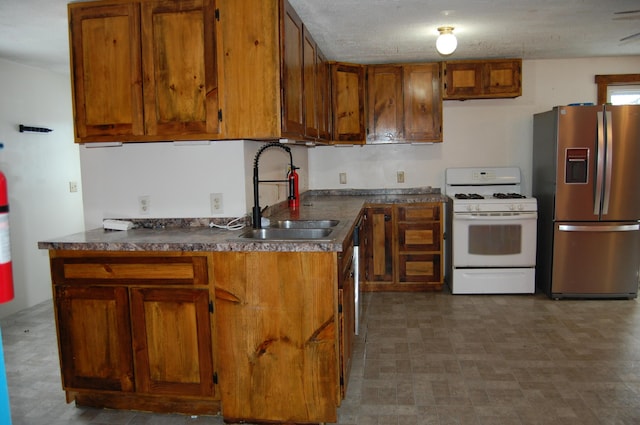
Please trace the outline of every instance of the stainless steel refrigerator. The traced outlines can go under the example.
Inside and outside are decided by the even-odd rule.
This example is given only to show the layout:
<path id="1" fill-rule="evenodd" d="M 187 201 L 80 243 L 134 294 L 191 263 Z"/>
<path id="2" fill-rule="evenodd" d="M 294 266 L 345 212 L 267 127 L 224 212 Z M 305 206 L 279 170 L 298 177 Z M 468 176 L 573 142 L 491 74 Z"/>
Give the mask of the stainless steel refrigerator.
<path id="1" fill-rule="evenodd" d="M 612 106 L 559 106 L 550 111 L 534 115 L 533 166 L 533 194 L 538 200 L 538 233 L 536 279 L 537 287 L 553 298 L 637 298 L 640 274 L 640 105 Z"/>

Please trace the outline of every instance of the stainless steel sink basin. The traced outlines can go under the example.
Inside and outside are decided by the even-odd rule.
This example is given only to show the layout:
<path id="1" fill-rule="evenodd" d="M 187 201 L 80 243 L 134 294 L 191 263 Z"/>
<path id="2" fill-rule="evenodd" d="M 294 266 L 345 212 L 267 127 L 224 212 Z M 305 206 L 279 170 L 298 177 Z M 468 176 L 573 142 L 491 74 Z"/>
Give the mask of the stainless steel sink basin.
<path id="1" fill-rule="evenodd" d="M 335 227 L 339 222 L 339 220 L 278 220 L 280 221 L 275 221 L 270 224 L 270 228 L 297 229 L 318 229 Z"/>
<path id="2" fill-rule="evenodd" d="M 324 228 L 264 228 L 260 229 L 252 229 L 241 234 L 240 237 L 250 239 L 267 241 L 286 240 L 314 240 L 326 238 L 332 231 L 332 229 Z"/>

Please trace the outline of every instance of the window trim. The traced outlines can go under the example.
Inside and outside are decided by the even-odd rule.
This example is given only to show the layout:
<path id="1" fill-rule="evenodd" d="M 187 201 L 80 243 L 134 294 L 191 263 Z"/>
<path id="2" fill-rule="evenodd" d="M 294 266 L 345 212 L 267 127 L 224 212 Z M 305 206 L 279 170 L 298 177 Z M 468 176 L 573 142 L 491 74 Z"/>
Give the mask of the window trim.
<path id="1" fill-rule="evenodd" d="M 603 104 L 607 103 L 607 87 L 613 85 L 631 85 L 636 84 L 640 85 L 640 74 L 614 74 L 610 75 L 595 75 L 595 82 L 597 85 L 597 104 Z"/>

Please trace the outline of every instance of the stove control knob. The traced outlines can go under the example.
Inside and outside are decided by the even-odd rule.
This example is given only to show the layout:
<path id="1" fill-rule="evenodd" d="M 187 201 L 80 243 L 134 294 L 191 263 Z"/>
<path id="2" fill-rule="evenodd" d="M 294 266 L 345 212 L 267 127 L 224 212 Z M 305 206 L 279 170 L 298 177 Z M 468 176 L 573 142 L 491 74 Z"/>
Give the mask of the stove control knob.
<path id="1" fill-rule="evenodd" d="M 521 204 L 518 205 L 518 210 L 521 211 L 523 211 L 524 210 L 524 206 Z"/>
<path id="2" fill-rule="evenodd" d="M 514 204 L 510 204 L 509 206 L 509 210 L 513 211 L 515 210 L 515 206 Z"/>
<path id="3" fill-rule="evenodd" d="M 479 212 L 481 209 L 479 204 L 476 204 L 475 206 L 475 210 Z"/>

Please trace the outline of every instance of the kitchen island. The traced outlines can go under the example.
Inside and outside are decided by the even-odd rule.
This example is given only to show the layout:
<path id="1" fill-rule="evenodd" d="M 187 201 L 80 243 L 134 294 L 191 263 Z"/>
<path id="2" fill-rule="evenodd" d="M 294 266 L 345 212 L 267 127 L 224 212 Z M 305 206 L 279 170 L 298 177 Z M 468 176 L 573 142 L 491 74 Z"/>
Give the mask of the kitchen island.
<path id="1" fill-rule="evenodd" d="M 221 411 L 226 421 L 257 421 L 296 423 L 334 422 L 348 381 L 354 313 L 353 299 L 352 238 L 353 227 L 366 205 L 376 204 L 444 202 L 445 197 L 428 189 L 339 194 L 324 190 L 305 194 L 295 214 L 278 205 L 265 212 L 270 219 L 339 219 L 329 236 L 320 240 L 282 241 L 261 241 L 239 238 L 243 230 L 210 229 L 207 220 L 148 220 L 127 231 L 108 231 L 97 229 L 39 243 L 39 248 L 49 249 L 63 384 L 68 400 L 83 405 L 193 414 L 215 414 Z"/>

